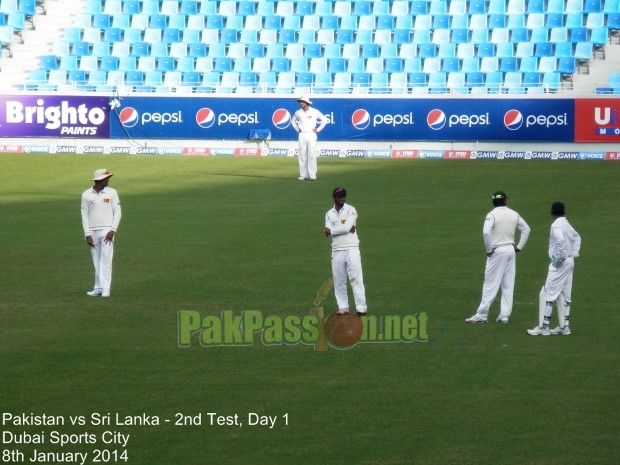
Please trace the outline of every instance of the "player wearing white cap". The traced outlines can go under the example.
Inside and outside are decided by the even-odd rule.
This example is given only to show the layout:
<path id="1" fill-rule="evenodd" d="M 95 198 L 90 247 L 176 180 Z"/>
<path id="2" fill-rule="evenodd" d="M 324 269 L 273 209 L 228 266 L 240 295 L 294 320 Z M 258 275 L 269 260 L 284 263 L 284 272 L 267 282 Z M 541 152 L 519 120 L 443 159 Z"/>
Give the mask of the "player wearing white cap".
<path id="1" fill-rule="evenodd" d="M 574 264 L 574 258 L 579 256 L 581 244 L 581 237 L 565 217 L 565 205 L 561 202 L 553 202 L 550 212 L 554 220 L 551 226 L 549 242 L 548 255 L 551 262 L 548 268 L 547 279 L 540 293 L 539 306 L 539 326 L 526 331 L 531 335 L 548 335 L 552 334 L 571 335 L 569 322 L 572 294 L 572 288 Z M 557 305 L 559 326 L 552 330 L 549 327 L 554 301 Z"/>
<path id="2" fill-rule="evenodd" d="M 500 314 L 496 321 L 500 323 L 507 323 L 512 312 L 514 287 L 516 272 L 516 253 L 520 252 L 524 247 L 529 237 L 530 228 L 523 218 L 516 212 L 506 206 L 507 196 L 503 191 L 496 191 L 491 197 L 493 204 L 495 208 L 487 214 L 483 227 L 483 236 L 487 257 L 481 303 L 478 308 L 475 315 L 464 320 L 468 323 L 487 323 L 489 310 L 500 288 L 502 292 Z M 515 247 L 515 233 L 517 228 L 520 232 L 520 242 Z"/>
<path id="3" fill-rule="evenodd" d="M 114 175 L 105 169 L 97 169 L 93 175 L 94 186 L 83 192 L 81 199 L 81 210 L 82 222 L 86 243 L 90 248 L 95 271 L 94 289 L 86 294 L 95 297 L 109 297 L 110 293 L 112 274 L 112 264 L 114 248 L 114 238 L 121 219 L 121 209 L 119 197 L 116 190 L 108 186 L 109 178 Z"/>
<path id="4" fill-rule="evenodd" d="M 347 285 L 347 276 L 350 282 L 354 296 L 356 311 L 359 315 L 367 315 L 367 308 L 360 253 L 356 222 L 358 215 L 354 207 L 346 203 L 347 190 L 341 187 L 337 187 L 333 191 L 334 206 L 326 214 L 324 231 L 325 237 L 332 237 L 332 253 L 331 258 L 334 289 L 338 307 L 337 314 L 345 314 L 349 312 Z"/>
<path id="5" fill-rule="evenodd" d="M 317 134 L 324 128 L 327 123 L 327 118 L 318 110 L 311 107 L 312 101 L 306 96 L 302 96 L 296 101 L 300 103 L 301 108 L 294 113 L 291 123 L 293 128 L 298 132 L 299 151 L 299 155 L 298 159 L 299 163 L 299 180 L 305 180 L 309 179 L 313 181 L 317 179 L 317 171 L 316 148 Z"/>

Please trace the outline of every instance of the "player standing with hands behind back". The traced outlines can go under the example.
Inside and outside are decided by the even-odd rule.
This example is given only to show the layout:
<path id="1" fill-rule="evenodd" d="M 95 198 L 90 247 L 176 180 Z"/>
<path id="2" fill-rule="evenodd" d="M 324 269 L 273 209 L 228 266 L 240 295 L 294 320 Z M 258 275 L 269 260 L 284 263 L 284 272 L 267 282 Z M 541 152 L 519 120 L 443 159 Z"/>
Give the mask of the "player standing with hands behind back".
<path id="1" fill-rule="evenodd" d="M 86 243 L 90 248 L 95 270 L 94 288 L 86 294 L 95 297 L 110 297 L 110 291 L 112 275 L 112 264 L 114 248 L 114 237 L 121 218 L 121 209 L 119 197 L 116 190 L 108 186 L 109 178 L 114 175 L 105 169 L 97 169 L 93 176 L 94 186 L 83 192 L 81 199 L 81 212 L 83 229 Z"/>
<path id="2" fill-rule="evenodd" d="M 324 231 L 325 237 L 332 237 L 332 273 L 334 281 L 334 290 L 338 307 L 337 314 L 341 315 L 349 312 L 347 285 L 347 276 L 350 281 L 354 296 L 356 311 L 360 316 L 367 314 L 367 308 L 360 253 L 356 222 L 358 215 L 354 207 L 346 203 L 347 190 L 342 187 L 338 187 L 333 190 L 334 207 L 326 213 Z"/>
<path id="3" fill-rule="evenodd" d="M 299 152 L 299 180 L 308 180 L 315 181 L 317 177 L 317 171 L 316 148 L 317 134 L 324 128 L 327 123 L 327 118 L 318 110 L 311 107 L 312 101 L 306 96 L 302 96 L 296 101 L 300 104 L 301 108 L 294 113 L 291 123 L 293 128 L 298 132 Z"/>
<path id="4" fill-rule="evenodd" d="M 526 331 L 531 335 L 547 335 L 554 334 L 567 335 L 571 334 L 569 323 L 571 302 L 574 264 L 574 258 L 579 256 L 581 244 L 581 237 L 565 217 L 565 205 L 561 202 L 554 202 L 551 206 L 550 213 L 554 220 L 551 226 L 548 253 L 551 262 L 548 268 L 548 275 L 540 294 L 539 305 L 539 326 Z M 550 331 L 549 327 L 554 300 L 556 302 L 558 313 L 559 326 Z"/>
<path id="5" fill-rule="evenodd" d="M 502 293 L 500 314 L 496 321 L 500 323 L 507 323 L 512 311 L 514 287 L 516 272 L 516 259 L 515 254 L 523 249 L 529 237 L 530 228 L 523 218 L 516 212 L 506 206 L 507 196 L 503 191 L 496 191 L 491 197 L 494 209 L 487 214 L 483 227 L 483 236 L 487 257 L 485 269 L 485 277 L 481 302 L 474 316 L 464 320 L 468 323 L 487 323 L 489 310 L 501 286 Z M 517 228 L 520 232 L 520 240 L 516 247 L 514 238 Z"/>

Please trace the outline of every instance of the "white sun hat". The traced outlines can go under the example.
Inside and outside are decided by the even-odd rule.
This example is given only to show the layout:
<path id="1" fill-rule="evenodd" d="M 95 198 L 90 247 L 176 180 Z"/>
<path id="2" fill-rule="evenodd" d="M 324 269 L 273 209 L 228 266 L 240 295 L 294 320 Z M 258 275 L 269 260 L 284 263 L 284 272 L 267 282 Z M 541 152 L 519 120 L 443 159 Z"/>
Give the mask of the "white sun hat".
<path id="1" fill-rule="evenodd" d="M 111 173 L 106 169 L 98 169 L 94 171 L 92 180 L 90 181 L 98 181 L 113 176 L 113 173 Z"/>
<path id="2" fill-rule="evenodd" d="M 297 102 L 304 102 L 308 104 L 309 105 L 313 104 L 312 103 L 308 96 L 304 95 L 301 95 L 297 100 Z"/>

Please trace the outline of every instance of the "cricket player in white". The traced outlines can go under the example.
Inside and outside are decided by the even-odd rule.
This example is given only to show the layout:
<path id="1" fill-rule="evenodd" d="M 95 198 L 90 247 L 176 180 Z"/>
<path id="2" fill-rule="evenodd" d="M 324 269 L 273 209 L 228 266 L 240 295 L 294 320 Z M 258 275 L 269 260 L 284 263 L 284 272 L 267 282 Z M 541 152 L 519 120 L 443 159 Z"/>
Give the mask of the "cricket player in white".
<path id="1" fill-rule="evenodd" d="M 367 315 L 367 308 L 360 253 L 356 222 L 358 215 L 356 209 L 345 202 L 347 191 L 341 187 L 333 189 L 334 207 L 326 213 L 324 233 L 326 237 L 332 237 L 332 271 L 334 283 L 334 289 L 338 307 L 337 314 L 345 314 L 349 312 L 347 285 L 347 276 L 350 281 L 354 296 L 356 311 L 359 315 Z"/>
<path id="2" fill-rule="evenodd" d="M 507 323 L 512 313 L 514 288 L 516 272 L 516 253 L 521 251 L 525 246 L 530 234 L 530 228 L 523 218 L 516 212 L 506 206 L 507 195 L 501 191 L 497 191 L 491 197 L 495 208 L 487 214 L 483 227 L 483 237 L 487 256 L 484 281 L 481 302 L 474 316 L 464 320 L 468 323 L 487 323 L 489 310 L 501 286 L 502 295 L 499 315 L 496 321 L 500 323 Z M 520 242 L 515 247 L 515 233 L 517 228 L 520 232 Z"/>
<path id="3" fill-rule="evenodd" d="M 571 305 L 574 259 L 579 256 L 581 244 L 581 237 L 565 217 L 565 205 L 561 202 L 553 202 L 550 212 L 554 220 L 551 226 L 549 242 L 548 255 L 551 262 L 548 268 L 547 279 L 541 291 L 539 301 L 539 326 L 526 331 L 531 335 L 571 335 L 569 322 Z M 549 328 L 554 301 L 557 304 L 559 326 L 554 329 Z"/>
<path id="4" fill-rule="evenodd" d="M 299 144 L 299 180 L 305 180 L 309 179 L 315 181 L 317 177 L 317 169 L 316 148 L 317 134 L 324 128 L 327 123 L 327 119 L 319 110 L 310 107 L 312 103 L 307 96 L 302 96 L 296 101 L 300 103 L 301 108 L 294 113 L 291 123 L 293 127 L 299 134 L 298 140 Z"/>
<path id="5" fill-rule="evenodd" d="M 109 297 L 110 293 L 112 274 L 112 264 L 114 248 L 114 237 L 121 218 L 121 210 L 120 201 L 116 190 L 108 186 L 109 178 L 114 175 L 105 169 L 97 169 L 93 176 L 94 186 L 83 192 L 81 199 L 81 210 L 82 222 L 86 243 L 90 248 L 95 271 L 94 289 L 86 294 L 95 297 Z"/>

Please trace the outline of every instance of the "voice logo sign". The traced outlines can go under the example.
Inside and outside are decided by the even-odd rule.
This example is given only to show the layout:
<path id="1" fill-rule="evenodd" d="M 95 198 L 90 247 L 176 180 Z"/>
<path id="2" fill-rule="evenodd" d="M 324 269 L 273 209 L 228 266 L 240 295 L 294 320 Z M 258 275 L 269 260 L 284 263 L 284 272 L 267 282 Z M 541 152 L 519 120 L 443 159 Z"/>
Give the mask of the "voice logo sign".
<path id="1" fill-rule="evenodd" d="M 139 114 L 137 110 L 131 107 L 125 107 L 120 110 L 119 115 L 119 120 L 122 125 L 127 128 L 132 128 L 138 123 L 139 119 Z"/>
<path id="2" fill-rule="evenodd" d="M 202 108 L 197 111 L 196 116 L 196 122 L 199 127 L 206 129 L 212 127 L 215 122 L 215 113 L 209 108 Z"/>
<path id="3" fill-rule="evenodd" d="M 524 120 L 523 116 L 519 110 L 511 109 L 505 113 L 503 121 L 504 121 L 504 125 L 507 129 L 512 131 L 520 129 L 522 125 Z"/>
<path id="4" fill-rule="evenodd" d="M 280 108 L 273 113 L 272 118 L 272 124 L 278 129 L 285 129 L 289 127 L 291 123 L 291 116 L 288 110 Z"/>
<path id="5" fill-rule="evenodd" d="M 445 126 L 447 119 L 445 113 L 439 109 L 435 109 L 430 111 L 427 116 L 427 125 L 433 130 L 441 130 Z"/>

